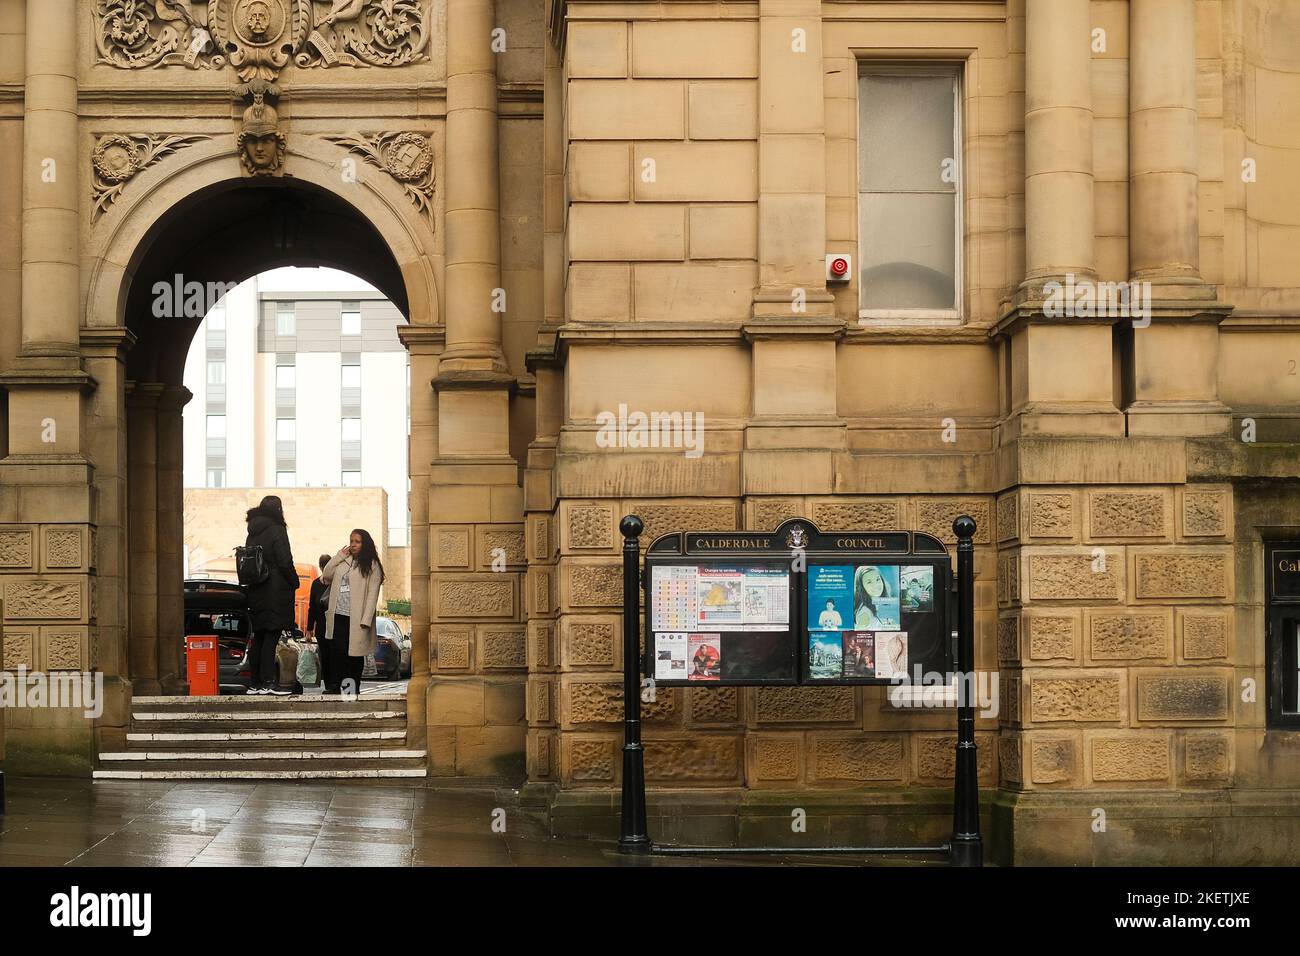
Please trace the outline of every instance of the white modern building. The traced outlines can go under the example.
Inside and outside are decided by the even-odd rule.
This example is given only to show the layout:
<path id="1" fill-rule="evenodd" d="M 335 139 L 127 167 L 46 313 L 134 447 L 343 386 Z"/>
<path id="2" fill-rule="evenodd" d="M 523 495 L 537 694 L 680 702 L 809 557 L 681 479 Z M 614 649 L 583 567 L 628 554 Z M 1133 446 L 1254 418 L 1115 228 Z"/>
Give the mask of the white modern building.
<path id="1" fill-rule="evenodd" d="M 206 315 L 187 357 L 183 382 L 194 396 L 184 409 L 184 480 L 186 488 L 303 487 L 382 487 L 388 493 L 388 543 L 398 547 L 409 544 L 408 494 L 409 378 L 408 354 L 397 337 L 397 326 L 405 321 L 399 310 L 372 286 L 348 274 L 328 269 L 282 268 L 254 277 L 230 292 Z"/>

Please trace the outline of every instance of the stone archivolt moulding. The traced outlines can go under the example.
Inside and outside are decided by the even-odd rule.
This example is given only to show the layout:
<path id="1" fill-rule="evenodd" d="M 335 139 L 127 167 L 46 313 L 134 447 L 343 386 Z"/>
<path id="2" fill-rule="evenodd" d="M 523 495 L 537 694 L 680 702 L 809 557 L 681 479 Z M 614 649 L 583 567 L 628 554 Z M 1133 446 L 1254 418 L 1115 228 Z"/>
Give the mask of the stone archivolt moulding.
<path id="1" fill-rule="evenodd" d="M 427 135 L 413 132 L 382 132 L 366 136 L 355 134 L 323 137 L 328 141 L 344 147 L 364 157 L 366 162 L 386 172 L 399 182 L 421 213 L 427 216 L 431 224 L 433 220 L 433 147 Z"/>
<path id="2" fill-rule="evenodd" d="M 130 134 L 108 134 L 98 138 L 92 154 L 92 221 L 99 218 L 117 199 L 129 180 L 139 172 L 169 153 L 211 137 L 204 135 Z"/>
<path id="3" fill-rule="evenodd" d="M 126 70 L 179 64 L 192 69 L 220 69 L 232 64 L 244 82 L 254 78 L 273 81 L 290 60 L 302 68 L 342 66 L 398 66 L 425 60 L 431 15 L 424 0 L 206 0 L 96 0 L 93 11 L 98 61 Z"/>

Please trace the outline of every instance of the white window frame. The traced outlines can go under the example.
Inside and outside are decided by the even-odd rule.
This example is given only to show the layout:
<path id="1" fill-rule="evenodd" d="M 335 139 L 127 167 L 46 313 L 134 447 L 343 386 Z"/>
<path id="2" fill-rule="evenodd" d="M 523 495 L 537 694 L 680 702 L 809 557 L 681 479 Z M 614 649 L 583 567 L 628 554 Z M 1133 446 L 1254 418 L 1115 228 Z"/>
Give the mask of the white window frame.
<path id="1" fill-rule="evenodd" d="M 227 326 L 226 323 L 226 313 L 224 305 L 217 305 L 212 308 L 207 317 L 207 328 L 214 330 L 225 330 Z"/>
<path id="2" fill-rule="evenodd" d="M 279 442 L 296 442 L 296 419 L 292 418 L 276 418 L 276 440 Z M 289 436 L 285 438 L 281 431 L 288 425 Z"/>
<path id="3" fill-rule="evenodd" d="M 276 328 L 276 335 L 284 337 L 292 337 L 296 336 L 296 304 L 290 303 L 288 308 L 284 308 L 285 303 L 277 303 L 275 314 Z M 288 332 L 281 331 L 281 321 L 282 317 L 287 317 L 290 328 Z"/>
<path id="4" fill-rule="evenodd" d="M 276 487 L 283 488 L 290 488 L 297 487 L 296 471 L 276 471 Z"/>
<path id="5" fill-rule="evenodd" d="M 225 488 L 225 470 L 217 468 L 209 468 L 207 471 L 207 487 L 212 488 Z"/>
<path id="6" fill-rule="evenodd" d="M 963 119 L 965 60 L 950 59 L 894 61 L 859 58 L 855 88 L 855 122 L 856 132 L 854 158 L 856 253 L 859 273 L 853 278 L 857 285 L 859 324 L 863 326 L 959 326 L 965 323 L 964 244 L 965 159 Z M 870 74 L 880 74 L 951 77 L 954 88 L 954 115 L 953 122 L 954 156 L 957 161 L 954 226 L 954 291 L 955 309 L 866 309 L 861 306 L 863 291 L 860 276 L 862 262 L 863 238 L 861 232 L 861 183 L 857 180 L 862 139 L 861 122 L 861 77 Z"/>
<path id="7" fill-rule="evenodd" d="M 341 370 L 340 385 L 341 388 L 361 388 L 363 379 L 362 372 L 362 366 L 359 364 L 345 364 L 340 366 Z M 357 369 L 356 374 L 356 385 L 348 385 L 346 381 L 347 373 L 347 369 Z"/>
<path id="8" fill-rule="evenodd" d="M 356 304 L 356 309 L 341 308 L 341 334 L 348 336 L 360 336 L 362 328 L 361 311 L 359 302 L 354 303 L 349 301 L 343 305 Z M 348 319 L 355 315 L 356 326 L 355 331 L 348 329 Z"/>
<path id="9" fill-rule="evenodd" d="M 283 390 L 292 390 L 296 389 L 296 365 L 277 365 L 275 375 L 275 388 Z M 282 369 L 287 369 L 293 380 L 291 384 L 287 385 L 281 384 L 280 377 Z"/>
<path id="10" fill-rule="evenodd" d="M 226 364 L 223 362 L 217 362 L 209 361 L 207 364 L 207 384 L 212 385 L 226 385 Z"/>
<path id="11" fill-rule="evenodd" d="M 225 415 L 206 415 L 205 434 L 205 438 L 216 439 L 225 439 L 227 436 L 227 423 Z M 219 427 L 213 428 L 219 422 Z M 219 431 L 219 434 L 215 434 L 214 431 Z"/>
<path id="12" fill-rule="evenodd" d="M 347 417 L 340 420 L 340 429 L 341 441 L 361 441 L 363 430 L 361 417 Z M 353 438 L 347 437 L 345 424 L 349 422 L 356 422 L 356 437 Z"/>
<path id="13" fill-rule="evenodd" d="M 362 487 L 362 472 L 353 470 L 345 470 L 341 472 L 341 487 Z M 356 477 L 355 483 L 349 484 L 346 476 L 355 475 Z"/>

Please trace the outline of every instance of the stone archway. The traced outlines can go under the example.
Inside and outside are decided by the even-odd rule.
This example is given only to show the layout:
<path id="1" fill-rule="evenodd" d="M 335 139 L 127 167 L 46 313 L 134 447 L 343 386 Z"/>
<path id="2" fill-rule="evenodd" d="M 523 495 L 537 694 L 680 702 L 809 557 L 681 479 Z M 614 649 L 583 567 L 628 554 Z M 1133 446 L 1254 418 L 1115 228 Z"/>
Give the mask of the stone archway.
<path id="1" fill-rule="evenodd" d="M 379 177 L 351 183 L 337 174 L 345 149 L 305 139 L 291 151 L 295 176 L 242 177 L 230 143 L 219 137 L 181 151 L 163 176 L 158 170 L 131 203 L 109 208 L 94 233 L 82 339 L 87 371 L 97 384 L 88 404 L 97 427 L 88 428 L 88 456 L 96 463 L 93 484 L 99 504 L 91 548 L 97 604 L 91 629 L 92 658 L 105 675 L 111 705 L 97 727 L 97 751 L 122 743 L 130 695 L 172 693 L 184 686 L 179 643 L 166 638 L 183 630 L 181 412 L 190 395 L 181 384 L 185 357 L 202 317 L 156 305 L 155 284 L 195 283 L 215 291 L 265 270 L 284 265 L 326 265 L 356 274 L 379 288 L 408 319 L 401 337 L 412 353 L 412 449 L 434 446 L 434 394 L 415 385 L 435 377 L 442 339 L 432 230 L 398 184 Z M 427 517 L 428 456 L 410 454 L 412 528 L 411 540 L 413 676 L 410 686 L 411 713 L 422 713 L 428 681 L 428 601 L 419 582 L 428 580 Z M 411 721 L 412 736 L 423 738 L 424 721 Z"/>

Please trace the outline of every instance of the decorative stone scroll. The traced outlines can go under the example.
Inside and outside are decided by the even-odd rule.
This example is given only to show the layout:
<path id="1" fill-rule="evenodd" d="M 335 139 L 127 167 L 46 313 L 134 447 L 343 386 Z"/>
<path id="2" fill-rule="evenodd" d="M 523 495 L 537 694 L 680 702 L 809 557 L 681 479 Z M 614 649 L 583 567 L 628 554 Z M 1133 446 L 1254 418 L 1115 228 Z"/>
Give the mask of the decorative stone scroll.
<path id="1" fill-rule="evenodd" d="M 323 137 L 328 141 L 344 147 L 364 157 L 366 162 L 386 172 L 399 182 L 420 212 L 433 219 L 433 149 L 430 139 L 423 134 L 412 132 L 382 132 L 371 135 L 348 135 Z"/>
<path id="2" fill-rule="evenodd" d="M 116 201 L 129 180 L 162 157 L 184 147 L 211 138 L 204 135 L 110 134 L 98 138 L 92 154 L 92 198 L 93 202 L 92 221 L 98 218 Z"/>
<path id="3" fill-rule="evenodd" d="M 219 69 L 232 64 L 244 82 L 254 78 L 273 81 L 290 61 L 303 68 L 341 66 L 397 66 L 425 60 L 430 30 L 427 0 L 96 0 L 93 11 L 98 62 L 127 70 L 179 64 L 193 69 Z"/>

